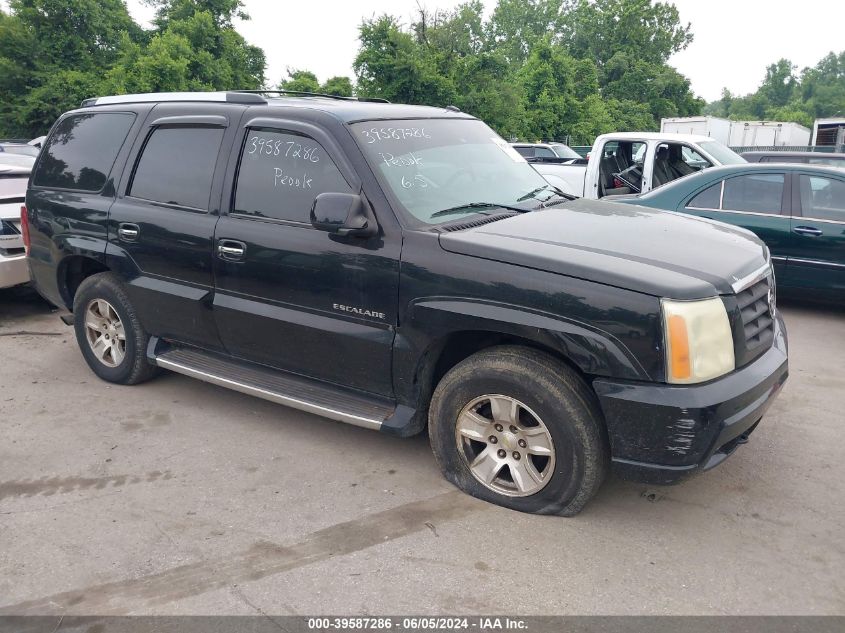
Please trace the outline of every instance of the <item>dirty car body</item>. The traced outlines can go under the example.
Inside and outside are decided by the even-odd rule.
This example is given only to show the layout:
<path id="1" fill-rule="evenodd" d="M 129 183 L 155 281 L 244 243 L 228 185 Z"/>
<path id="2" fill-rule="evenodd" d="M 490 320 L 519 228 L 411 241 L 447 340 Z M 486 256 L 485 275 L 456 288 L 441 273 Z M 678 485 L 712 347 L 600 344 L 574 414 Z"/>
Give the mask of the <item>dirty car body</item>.
<path id="1" fill-rule="evenodd" d="M 786 332 L 774 302 L 774 282 L 766 245 L 745 230 L 656 210 L 559 196 L 511 147 L 478 119 L 453 110 L 329 99 L 273 99 L 228 92 L 212 104 L 209 97 L 128 96 L 96 101 L 63 117 L 48 137 L 27 196 L 30 268 L 38 291 L 56 305 L 73 310 L 76 291 L 93 275 L 118 277 L 148 339 L 147 362 L 356 425 L 406 437 L 430 427 L 432 396 L 457 367 L 488 350 L 520 350 L 585 386 L 584 397 L 599 407 L 600 442 L 619 475 L 666 484 L 720 463 L 753 430 L 787 377 Z M 206 152 L 207 186 L 190 202 L 157 198 L 156 182 L 141 193 L 145 152 L 153 151 L 160 130 L 213 128 L 214 151 Z M 679 354 L 669 375 L 666 324 L 691 306 L 717 315 L 722 328 L 720 370 L 702 376 Z M 86 191 L 67 169 L 56 181 L 51 155 L 103 115 L 120 134 L 96 179 Z M 709 318 L 687 314 L 690 324 Z"/>

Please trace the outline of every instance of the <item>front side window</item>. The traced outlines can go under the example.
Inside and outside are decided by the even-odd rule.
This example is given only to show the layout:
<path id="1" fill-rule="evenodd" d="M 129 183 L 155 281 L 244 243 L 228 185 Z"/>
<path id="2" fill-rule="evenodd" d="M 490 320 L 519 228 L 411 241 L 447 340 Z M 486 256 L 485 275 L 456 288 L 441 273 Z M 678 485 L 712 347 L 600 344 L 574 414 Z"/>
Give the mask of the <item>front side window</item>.
<path id="1" fill-rule="evenodd" d="M 541 158 L 556 158 L 557 156 L 551 149 L 544 147 L 537 147 L 535 151 L 535 156 Z"/>
<path id="2" fill-rule="evenodd" d="M 59 122 L 44 147 L 33 178 L 33 186 L 68 189 L 96 192 L 103 188 L 120 149 L 123 144 L 135 118 L 132 113 L 87 113 L 67 117 Z"/>
<path id="3" fill-rule="evenodd" d="M 224 132 L 224 128 L 214 127 L 156 127 L 147 140 L 137 164 L 128 195 L 146 200 L 207 211 L 215 166 Z"/>
<path id="4" fill-rule="evenodd" d="M 799 176 L 800 186 L 799 184 L 803 216 L 810 218 L 831 220 L 845 222 L 845 181 L 832 178 L 803 175 Z"/>
<path id="5" fill-rule="evenodd" d="M 265 129 L 249 129 L 242 153 L 237 182 L 233 213 L 258 217 L 305 223 L 310 222 L 310 212 L 316 196 L 321 193 L 351 193 L 352 189 L 326 151 L 317 141 L 304 135 Z"/>
<path id="6" fill-rule="evenodd" d="M 780 214 L 784 185 L 784 174 L 754 174 L 735 177 L 725 180 L 722 209 L 757 213 Z"/>
<path id="7" fill-rule="evenodd" d="M 436 224 L 478 213 L 477 209 L 459 207 L 474 203 L 514 205 L 520 204 L 537 206 L 537 197 L 547 198 L 551 195 L 550 186 L 516 150 L 482 122 L 474 119 L 449 118 L 417 120 L 376 121 L 356 123 L 350 126 L 352 133 L 383 186 L 392 193 L 401 206 L 400 211 L 406 211 L 412 223 Z M 437 211 L 454 210 L 445 216 L 436 216 Z"/>

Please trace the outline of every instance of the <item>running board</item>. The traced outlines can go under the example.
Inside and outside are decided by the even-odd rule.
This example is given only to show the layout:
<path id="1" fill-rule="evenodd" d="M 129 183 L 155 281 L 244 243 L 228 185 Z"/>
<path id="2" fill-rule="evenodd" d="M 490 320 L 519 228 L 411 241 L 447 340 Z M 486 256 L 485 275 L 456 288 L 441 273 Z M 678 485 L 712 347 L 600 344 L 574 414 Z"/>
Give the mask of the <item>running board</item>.
<path id="1" fill-rule="evenodd" d="M 159 341 L 152 342 L 149 352 L 150 360 L 160 367 L 223 387 L 338 421 L 374 430 L 381 430 L 394 434 L 405 435 L 414 411 L 408 407 L 398 406 L 388 400 L 362 394 L 296 375 L 190 348 L 171 348 L 159 353 L 154 352 Z"/>

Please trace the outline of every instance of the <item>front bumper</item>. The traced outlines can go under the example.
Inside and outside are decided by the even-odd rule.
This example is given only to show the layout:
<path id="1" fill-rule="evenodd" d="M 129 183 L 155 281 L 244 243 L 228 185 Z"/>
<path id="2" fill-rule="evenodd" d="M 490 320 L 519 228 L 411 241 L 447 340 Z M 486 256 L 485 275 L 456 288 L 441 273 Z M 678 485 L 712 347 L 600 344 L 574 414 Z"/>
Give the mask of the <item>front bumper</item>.
<path id="1" fill-rule="evenodd" d="M 28 282 L 30 278 L 26 257 L 25 255 L 6 256 L 0 254 L 0 288 L 5 288 L 14 286 Z"/>
<path id="2" fill-rule="evenodd" d="M 730 455 L 737 446 L 745 442 L 770 405 L 788 377 L 787 342 L 785 326 L 778 314 L 773 346 L 763 355 L 750 364 L 723 377 L 703 384 L 678 386 L 673 385 L 599 379 L 593 383 L 607 422 L 614 472 L 623 478 L 654 484 L 674 484 L 694 473 L 715 467 Z"/>

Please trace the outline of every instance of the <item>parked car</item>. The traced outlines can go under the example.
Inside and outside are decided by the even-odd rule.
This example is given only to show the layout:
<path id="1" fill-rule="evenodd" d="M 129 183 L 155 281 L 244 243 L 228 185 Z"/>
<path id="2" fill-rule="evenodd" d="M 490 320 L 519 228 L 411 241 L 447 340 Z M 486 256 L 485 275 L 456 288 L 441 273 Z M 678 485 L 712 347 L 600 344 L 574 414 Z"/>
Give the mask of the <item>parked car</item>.
<path id="1" fill-rule="evenodd" d="M 36 158 L 40 150 L 38 148 L 28 144 L 22 143 L 0 143 L 0 153 L 24 155 Z"/>
<path id="2" fill-rule="evenodd" d="M 446 478 L 471 495 L 521 511 L 574 515 L 595 494 L 610 465 L 623 477 L 667 484 L 718 465 L 750 436 L 788 376 L 786 335 L 775 301 L 767 247 L 749 232 L 659 211 L 559 196 L 515 150 L 481 121 L 455 110 L 331 98 L 284 97 L 231 92 L 116 96 L 93 99 L 59 118 L 41 152 L 25 202 L 32 281 L 43 296 L 71 313 L 82 356 L 97 376 L 116 384 L 139 384 L 163 368 L 348 423 L 404 437 L 428 429 L 434 454 Z"/>
<path id="3" fill-rule="evenodd" d="M 581 197 L 596 199 L 603 196 L 646 192 L 686 175 L 717 165 L 743 163 L 744 159 L 722 144 L 707 137 L 683 134 L 641 133 L 604 134 L 596 139 L 586 165 L 535 164 L 536 168 L 548 182 L 564 192 Z"/>
<path id="4" fill-rule="evenodd" d="M 845 299 L 845 171 L 830 167 L 795 164 L 750 163 L 715 168 L 680 180 L 643 195 L 612 199 L 619 202 L 675 211 L 712 219 L 748 229 L 764 240 L 770 249 L 780 290 L 815 295 L 824 298 Z"/>
<path id="5" fill-rule="evenodd" d="M 800 163 L 814 165 L 824 165 L 836 167 L 845 168 L 845 153 L 802 152 L 772 151 L 753 151 L 743 153 L 741 156 L 751 163 Z"/>
<path id="6" fill-rule="evenodd" d="M 35 162 L 35 157 L 30 155 L 10 153 L 4 153 L 0 152 L 0 167 L 5 166 L 21 167 L 30 171 Z"/>
<path id="7" fill-rule="evenodd" d="M 517 152 L 530 162 L 540 162 L 570 164 L 586 164 L 587 160 L 568 146 L 562 143 L 511 143 Z"/>
<path id="8" fill-rule="evenodd" d="M 26 283 L 30 280 L 21 230 L 21 208 L 24 203 L 31 166 L 6 165 L 0 155 L 0 288 L 6 288 Z"/>

